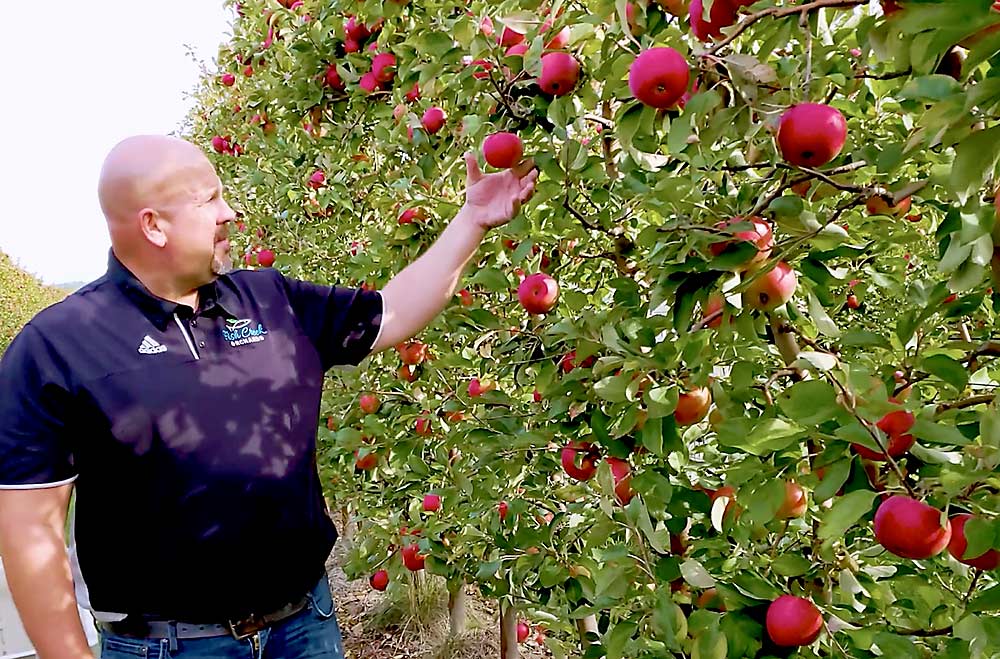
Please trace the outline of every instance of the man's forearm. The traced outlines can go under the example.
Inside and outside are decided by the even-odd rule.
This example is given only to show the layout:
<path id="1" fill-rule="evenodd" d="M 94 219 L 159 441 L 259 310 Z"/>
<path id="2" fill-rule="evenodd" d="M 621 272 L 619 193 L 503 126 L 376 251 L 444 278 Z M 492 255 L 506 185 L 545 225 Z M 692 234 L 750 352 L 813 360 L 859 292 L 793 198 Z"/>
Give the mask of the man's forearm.
<path id="1" fill-rule="evenodd" d="M 375 351 L 395 345 L 421 331 L 444 309 L 454 296 L 461 277 L 470 259 L 477 251 L 487 231 L 478 225 L 467 209 L 463 208 L 452 220 L 435 243 L 422 255 L 390 280 L 383 290 L 383 295 L 393 302 L 387 304 L 388 317 L 382 318 L 385 328 Z"/>

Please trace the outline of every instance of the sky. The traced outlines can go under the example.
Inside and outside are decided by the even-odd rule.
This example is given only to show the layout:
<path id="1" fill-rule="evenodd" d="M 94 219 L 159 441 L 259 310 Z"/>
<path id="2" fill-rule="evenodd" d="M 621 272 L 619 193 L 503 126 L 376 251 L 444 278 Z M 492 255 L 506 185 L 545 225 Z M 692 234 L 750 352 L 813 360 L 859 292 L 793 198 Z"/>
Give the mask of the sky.
<path id="1" fill-rule="evenodd" d="M 95 280 L 105 272 L 110 243 L 95 191 L 101 164 L 108 151 L 120 140 L 132 134 L 166 134 L 177 130 L 194 101 L 185 95 L 195 90 L 203 64 L 214 72 L 218 46 L 229 39 L 234 12 L 219 0 L 56 0 L 45 3 L 4 1 L 3 20 L 8 27 L 0 44 L 0 60 L 3 64 L 3 100 L 0 104 L 0 125 L 3 129 L 0 163 L 0 192 L 4 203 L 0 218 L 0 250 L 11 256 L 19 266 L 50 284 Z"/>

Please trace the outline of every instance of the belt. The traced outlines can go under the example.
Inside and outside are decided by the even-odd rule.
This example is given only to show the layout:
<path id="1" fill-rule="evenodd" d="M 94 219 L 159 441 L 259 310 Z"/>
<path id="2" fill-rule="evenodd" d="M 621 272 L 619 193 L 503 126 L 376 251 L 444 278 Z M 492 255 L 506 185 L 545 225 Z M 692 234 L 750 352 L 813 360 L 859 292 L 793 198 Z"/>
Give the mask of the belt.
<path id="1" fill-rule="evenodd" d="M 273 612 L 264 615 L 252 614 L 240 620 L 229 620 L 221 624 L 198 624 L 165 620 L 148 620 L 138 616 L 130 615 L 121 621 L 107 622 L 99 622 L 98 626 L 101 630 L 111 634 L 139 638 L 167 638 L 190 639 L 220 636 L 230 634 L 237 640 L 248 638 L 256 633 L 301 611 L 308 604 L 308 596 L 304 596 L 300 601 L 289 604 Z"/>

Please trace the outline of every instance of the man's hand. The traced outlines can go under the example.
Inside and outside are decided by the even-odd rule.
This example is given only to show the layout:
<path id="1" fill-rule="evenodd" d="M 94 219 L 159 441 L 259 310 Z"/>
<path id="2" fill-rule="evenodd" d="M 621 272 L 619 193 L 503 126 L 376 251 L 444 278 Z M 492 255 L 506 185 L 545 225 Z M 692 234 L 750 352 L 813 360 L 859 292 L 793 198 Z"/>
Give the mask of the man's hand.
<path id="1" fill-rule="evenodd" d="M 506 224 L 519 213 L 521 205 L 532 196 L 538 174 L 531 159 L 523 160 L 510 169 L 495 173 L 485 174 L 480 170 L 476 155 L 472 152 L 468 152 L 464 155 L 467 167 L 467 175 L 465 207 L 478 225 L 486 229 Z"/>

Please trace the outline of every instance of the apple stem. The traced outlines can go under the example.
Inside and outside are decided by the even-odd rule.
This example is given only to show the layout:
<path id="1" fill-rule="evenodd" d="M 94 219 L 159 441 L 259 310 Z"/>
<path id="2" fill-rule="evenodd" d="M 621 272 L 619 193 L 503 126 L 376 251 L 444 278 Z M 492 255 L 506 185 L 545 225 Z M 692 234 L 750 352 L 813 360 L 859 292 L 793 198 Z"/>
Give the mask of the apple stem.
<path id="1" fill-rule="evenodd" d="M 962 600 L 962 604 L 963 608 L 966 606 L 978 584 L 978 582 L 982 574 L 982 570 L 975 568 L 974 575 L 969 588 Z"/>
<path id="2" fill-rule="evenodd" d="M 727 46 L 754 23 L 766 17 L 781 18 L 792 15 L 807 12 L 826 7 L 852 7 L 867 4 L 867 0 L 815 0 L 805 5 L 786 7 L 771 7 L 749 15 L 738 26 L 734 31 L 706 51 L 702 56 L 711 56 Z"/>

